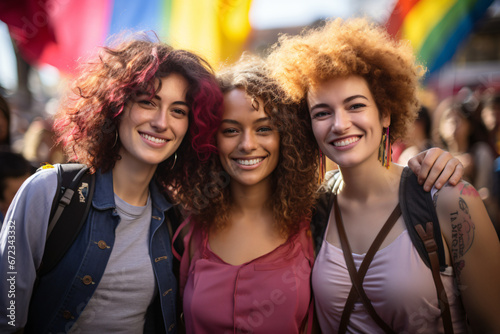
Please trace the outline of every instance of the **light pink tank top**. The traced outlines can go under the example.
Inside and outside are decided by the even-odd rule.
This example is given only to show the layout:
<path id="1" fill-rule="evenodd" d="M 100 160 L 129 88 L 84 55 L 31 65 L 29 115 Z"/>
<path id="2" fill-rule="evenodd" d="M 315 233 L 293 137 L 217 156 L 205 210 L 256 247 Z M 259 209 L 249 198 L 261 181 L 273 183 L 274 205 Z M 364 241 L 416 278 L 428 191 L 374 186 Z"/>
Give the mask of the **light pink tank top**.
<path id="1" fill-rule="evenodd" d="M 436 291 L 430 270 L 421 259 L 411 240 L 406 229 L 398 238 L 386 247 L 377 252 L 366 274 L 363 284 L 364 289 L 378 315 L 392 328 L 398 333 L 440 333 L 444 332 L 436 295 Z M 313 268 L 312 281 L 317 314 L 323 333 L 337 333 L 345 303 L 352 285 L 343 255 L 342 250 L 328 243 L 325 238 Z M 441 278 L 448 296 L 455 333 L 466 333 L 465 315 L 451 271 L 452 267 L 448 267 L 445 273 L 441 273 Z M 347 331 L 351 333 L 384 333 L 367 313 L 361 301 L 357 300 L 351 315 Z M 366 254 L 353 254 L 354 262 L 358 270 Z"/>

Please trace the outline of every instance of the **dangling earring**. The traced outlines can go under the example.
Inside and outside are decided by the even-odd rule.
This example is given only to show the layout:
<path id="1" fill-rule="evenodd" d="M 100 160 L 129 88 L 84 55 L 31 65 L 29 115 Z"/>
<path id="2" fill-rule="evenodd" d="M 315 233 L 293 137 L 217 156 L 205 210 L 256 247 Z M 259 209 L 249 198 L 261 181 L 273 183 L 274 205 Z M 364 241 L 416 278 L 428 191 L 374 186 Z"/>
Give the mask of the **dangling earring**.
<path id="1" fill-rule="evenodd" d="M 381 142 L 379 148 L 379 154 L 378 158 L 380 162 L 381 161 L 383 166 L 389 169 L 391 160 L 392 150 L 391 144 L 390 142 L 389 127 L 387 127 L 385 133 L 383 134 Z"/>
<path id="2" fill-rule="evenodd" d="M 112 147 L 113 148 L 116 146 L 118 138 L 118 130 L 115 129 L 115 139 L 114 143 Z"/>
<path id="3" fill-rule="evenodd" d="M 324 180 L 326 172 L 326 157 L 322 152 L 320 148 L 319 153 L 319 169 L 318 184 L 322 184 Z"/>
<path id="4" fill-rule="evenodd" d="M 170 169 L 173 169 L 174 165 L 175 166 L 177 158 L 177 152 L 175 152 L 174 155 L 174 161 Z"/>

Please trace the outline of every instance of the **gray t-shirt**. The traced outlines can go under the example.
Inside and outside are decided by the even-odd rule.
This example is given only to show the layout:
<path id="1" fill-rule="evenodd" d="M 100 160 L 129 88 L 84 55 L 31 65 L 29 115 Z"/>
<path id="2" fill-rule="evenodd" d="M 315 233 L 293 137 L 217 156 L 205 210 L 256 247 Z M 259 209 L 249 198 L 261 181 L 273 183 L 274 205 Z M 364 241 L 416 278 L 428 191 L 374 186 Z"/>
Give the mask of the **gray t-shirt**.
<path id="1" fill-rule="evenodd" d="M 149 247 L 148 243 L 152 211 L 150 198 L 149 197 L 146 206 L 140 207 L 130 205 L 115 195 L 115 201 L 118 213 L 121 219 L 115 231 L 116 238 L 107 266 L 100 282 L 94 294 L 78 319 L 69 332 L 70 333 L 142 333 L 146 311 L 153 299 L 157 289 L 155 282 L 155 278 L 149 253 Z"/>

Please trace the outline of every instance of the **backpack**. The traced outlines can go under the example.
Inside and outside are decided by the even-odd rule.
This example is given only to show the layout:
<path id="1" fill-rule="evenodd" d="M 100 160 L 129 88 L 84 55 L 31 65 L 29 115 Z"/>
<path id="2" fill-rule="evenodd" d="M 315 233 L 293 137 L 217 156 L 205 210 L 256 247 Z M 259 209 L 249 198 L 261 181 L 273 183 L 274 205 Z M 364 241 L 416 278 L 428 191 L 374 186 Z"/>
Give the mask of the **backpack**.
<path id="1" fill-rule="evenodd" d="M 449 304 L 440 276 L 440 271 L 444 271 L 446 267 L 444 247 L 437 215 L 431 193 L 424 191 L 422 186 L 418 182 L 417 176 L 406 166 L 402 174 L 399 193 L 399 202 L 408 233 L 413 244 L 423 261 L 431 270 L 436 289 L 444 327 L 446 333 L 453 333 Z M 341 183 L 340 170 L 335 170 L 327 173 L 324 184 L 320 187 L 320 196 L 318 200 L 315 213 L 311 221 L 311 229 L 315 247 L 315 253 L 318 254 L 323 240 L 333 202 L 332 193 L 336 192 Z"/>
<path id="2" fill-rule="evenodd" d="M 95 173 L 90 173 L 89 167 L 83 164 L 71 163 L 66 164 L 58 164 L 54 166 L 48 164 L 37 169 L 57 168 L 57 187 L 58 191 L 53 199 L 47 232 L 45 248 L 40 267 L 37 272 L 37 277 L 40 277 L 51 271 L 64 256 L 79 234 L 85 222 L 90 209 L 95 188 Z M 172 209 L 167 211 L 167 215 L 170 221 L 169 232 L 171 236 L 175 231 L 182 220 L 181 218 L 182 214 L 176 205 Z M 183 244 L 175 243 L 175 247 L 181 254 L 183 250 Z M 178 265 L 174 260 L 174 266 Z M 168 195 L 164 194 L 169 201 Z"/>
<path id="3" fill-rule="evenodd" d="M 52 204 L 47 232 L 45 248 L 40 267 L 37 272 L 37 276 L 41 276 L 47 273 L 53 269 L 57 263 L 61 260 L 77 237 L 87 217 L 91 204 L 95 187 L 95 174 L 91 174 L 88 167 L 82 164 L 68 163 L 69 164 L 46 165 L 38 169 L 57 168 L 57 191 Z"/>

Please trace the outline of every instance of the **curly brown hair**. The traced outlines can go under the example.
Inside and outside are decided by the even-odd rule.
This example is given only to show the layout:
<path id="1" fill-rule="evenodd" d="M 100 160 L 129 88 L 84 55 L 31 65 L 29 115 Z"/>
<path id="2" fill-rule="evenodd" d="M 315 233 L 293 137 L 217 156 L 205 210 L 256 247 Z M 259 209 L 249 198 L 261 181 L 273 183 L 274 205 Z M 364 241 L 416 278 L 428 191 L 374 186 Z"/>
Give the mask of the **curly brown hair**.
<path id="1" fill-rule="evenodd" d="M 222 113 L 222 94 L 210 65 L 202 58 L 188 51 L 175 49 L 168 45 L 151 39 L 146 33 L 137 33 L 131 38 L 124 41 L 117 41 L 116 46 L 102 48 L 97 58 L 81 65 L 80 74 L 73 82 L 56 115 L 54 127 L 58 140 L 62 144 L 70 160 L 86 164 L 94 171 L 99 168 L 104 172 L 111 170 L 118 159 L 121 144 L 116 133 L 124 108 L 137 92 L 154 92 L 161 89 L 161 79 L 172 73 L 181 74 L 189 84 L 186 99 L 190 109 L 189 116 L 189 130 L 177 151 L 177 161 L 173 156 L 159 164 L 155 176 L 163 187 L 179 191 L 191 171 L 199 164 L 199 158 L 205 159 L 216 150 L 213 138 L 215 131 L 205 131 L 206 128 L 215 128 Z"/>
<path id="2" fill-rule="evenodd" d="M 235 89 L 242 89 L 253 101 L 255 110 L 259 108 L 257 104 L 259 100 L 264 103 L 263 109 L 279 132 L 280 136 L 280 153 L 278 165 L 272 174 L 272 187 L 274 191 L 269 202 L 269 207 L 273 210 L 277 229 L 285 236 L 291 235 L 297 231 L 303 221 L 311 216 L 311 210 L 315 202 L 317 170 L 317 146 L 311 132 L 307 130 L 309 121 L 307 114 L 298 110 L 307 107 L 303 104 L 291 103 L 286 97 L 275 81 L 270 78 L 267 66 L 261 58 L 246 53 L 235 64 L 223 70 L 217 75 L 223 94 Z M 191 178 L 192 184 L 191 193 L 185 193 L 182 202 L 188 203 L 193 212 L 194 220 L 203 224 L 206 229 L 211 226 L 222 227 L 228 223 L 230 206 L 232 200 L 229 186 L 230 177 L 223 169 L 218 155 L 213 154 L 207 163 L 201 165 L 195 174 Z"/>
<path id="3" fill-rule="evenodd" d="M 299 36 L 281 36 L 278 42 L 271 49 L 268 58 L 274 75 L 294 101 L 305 101 L 308 90 L 331 78 L 357 75 L 363 77 L 367 82 L 381 115 L 391 115 L 391 142 L 404 136 L 408 128 L 417 116 L 419 105 L 417 94 L 420 79 L 424 73 L 423 67 L 417 64 L 413 51 L 409 43 L 392 39 L 385 29 L 370 22 L 365 17 L 346 20 L 338 19 L 326 22 L 324 27 L 306 30 Z"/>

